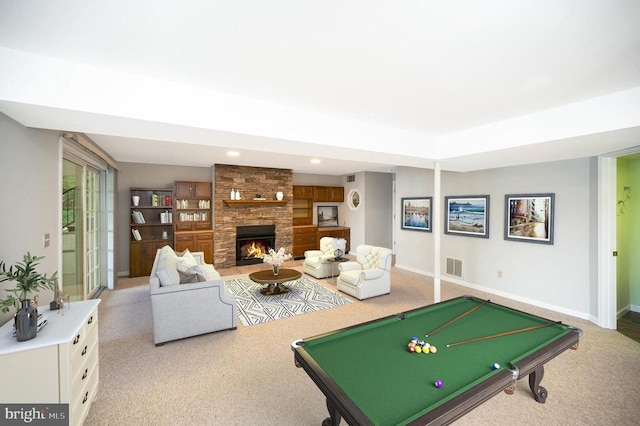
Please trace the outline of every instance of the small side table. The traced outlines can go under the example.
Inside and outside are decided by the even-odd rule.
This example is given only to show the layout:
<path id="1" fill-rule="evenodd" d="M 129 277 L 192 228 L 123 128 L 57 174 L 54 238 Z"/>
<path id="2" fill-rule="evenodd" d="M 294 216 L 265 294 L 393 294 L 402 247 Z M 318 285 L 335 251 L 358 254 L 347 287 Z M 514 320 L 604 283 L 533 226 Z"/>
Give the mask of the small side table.
<path id="1" fill-rule="evenodd" d="M 340 263 L 349 261 L 350 260 L 344 257 L 340 257 L 342 258 L 336 258 L 328 259 L 328 260 L 331 264 L 331 276 L 329 277 L 329 281 L 335 283 L 337 283 L 337 278 L 336 278 L 338 274 L 335 273 L 335 269 L 336 265 Z"/>

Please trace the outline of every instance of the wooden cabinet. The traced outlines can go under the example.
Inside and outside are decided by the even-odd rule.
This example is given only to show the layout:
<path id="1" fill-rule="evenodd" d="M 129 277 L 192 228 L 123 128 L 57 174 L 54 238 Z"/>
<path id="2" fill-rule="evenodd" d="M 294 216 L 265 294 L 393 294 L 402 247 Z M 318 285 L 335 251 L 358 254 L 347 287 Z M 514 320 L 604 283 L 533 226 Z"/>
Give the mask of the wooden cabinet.
<path id="1" fill-rule="evenodd" d="M 314 186 L 303 186 L 293 185 L 293 226 L 306 225 L 311 225 L 313 222 L 313 202 L 344 202 L 344 187 Z"/>
<path id="2" fill-rule="evenodd" d="M 342 187 L 315 186 L 313 188 L 313 202 L 344 202 L 344 188 Z"/>
<path id="3" fill-rule="evenodd" d="M 175 232 L 185 231 L 212 230 L 212 212 L 211 207 L 212 202 L 211 197 L 212 191 L 210 182 L 187 182 L 179 181 L 175 183 Z"/>
<path id="4" fill-rule="evenodd" d="M 327 237 L 342 238 L 346 240 L 346 252 L 348 253 L 350 249 L 350 228 L 346 227 L 328 227 L 326 228 L 318 228 L 317 235 L 317 245 L 319 248 L 319 240 L 323 237 Z"/>
<path id="5" fill-rule="evenodd" d="M 132 242 L 130 245 L 130 277 L 133 277 L 150 275 L 157 250 L 168 244 L 173 247 L 172 241 L 162 240 L 160 241 L 148 241 Z"/>
<path id="6" fill-rule="evenodd" d="M 294 185 L 293 188 L 293 198 L 300 198 L 313 199 L 313 186 L 302 186 Z"/>
<path id="7" fill-rule="evenodd" d="M 312 213 L 313 203 L 310 198 L 294 198 L 292 203 L 293 211 L 293 226 L 304 225 L 309 225 L 313 223 L 313 211 Z"/>
<path id="8" fill-rule="evenodd" d="M 175 184 L 175 197 L 181 199 L 211 199 L 212 193 L 212 187 L 210 182 L 198 182 L 177 181 Z"/>
<path id="9" fill-rule="evenodd" d="M 205 262 L 212 264 L 214 263 L 214 246 L 213 231 L 205 231 L 201 232 L 177 232 L 175 238 L 175 252 L 181 252 L 187 249 L 192 252 L 203 252 Z"/>
<path id="10" fill-rule="evenodd" d="M 0 387 L 0 399 L 1 403 L 38 404 L 56 403 L 69 405 L 68 425 L 82 425 L 97 395 L 99 379 L 99 362 L 98 309 L 99 299 L 86 301 L 72 302 L 69 308 L 64 308 L 64 315 L 44 307 L 39 307 L 39 312 L 47 316 L 47 325 L 39 331 L 36 338 L 23 342 L 18 342 L 12 335 L 12 321 L 5 323 L 0 329 L 0 369 L 5 384 L 18 384 L 22 383 L 30 385 L 7 385 Z"/>
<path id="11" fill-rule="evenodd" d="M 293 246 L 292 253 L 295 258 L 303 258 L 305 250 L 319 249 L 320 245 L 320 238 L 325 237 L 344 238 L 346 241 L 346 251 L 350 251 L 350 228 L 346 227 L 341 227 L 319 228 L 315 225 L 309 225 L 305 226 L 293 226 Z"/>
<path id="12" fill-rule="evenodd" d="M 304 252 L 307 250 L 319 249 L 319 245 L 317 245 L 317 233 L 318 227 L 314 225 L 307 225 L 303 226 L 293 226 L 293 244 L 292 253 L 295 259 L 304 257 Z"/>
<path id="13" fill-rule="evenodd" d="M 212 187 L 211 182 L 199 182 L 177 181 L 174 186 L 176 199 L 175 206 L 174 237 L 175 241 L 174 245 L 176 253 L 188 249 L 193 252 L 202 251 L 205 256 L 205 262 L 213 264 L 213 249 L 212 212 Z"/>
<path id="14" fill-rule="evenodd" d="M 167 245 L 173 245 L 173 208 L 174 198 L 172 189 L 130 188 L 130 259 L 130 277 L 149 275 L 151 271 L 157 248 Z"/>

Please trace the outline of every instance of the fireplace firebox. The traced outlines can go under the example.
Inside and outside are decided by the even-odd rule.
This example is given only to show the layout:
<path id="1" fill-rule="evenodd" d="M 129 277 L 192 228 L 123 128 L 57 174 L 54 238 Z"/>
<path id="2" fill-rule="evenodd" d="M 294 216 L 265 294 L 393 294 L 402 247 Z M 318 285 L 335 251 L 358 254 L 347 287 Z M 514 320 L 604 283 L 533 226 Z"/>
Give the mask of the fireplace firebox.
<path id="1" fill-rule="evenodd" d="M 236 265 L 244 265 L 262 263 L 262 256 L 267 252 L 269 248 L 274 248 L 275 244 L 275 225 L 255 225 L 251 226 L 241 226 L 236 228 Z"/>

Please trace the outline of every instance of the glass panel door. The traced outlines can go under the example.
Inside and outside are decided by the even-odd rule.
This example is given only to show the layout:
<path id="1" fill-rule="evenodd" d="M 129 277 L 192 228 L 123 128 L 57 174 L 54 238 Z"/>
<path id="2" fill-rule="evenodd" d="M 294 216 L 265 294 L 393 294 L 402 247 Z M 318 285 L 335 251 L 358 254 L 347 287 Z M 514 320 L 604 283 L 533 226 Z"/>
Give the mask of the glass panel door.
<path id="1" fill-rule="evenodd" d="M 102 245 L 100 236 L 101 213 L 100 209 L 101 199 L 101 195 L 100 172 L 87 167 L 86 172 L 86 195 L 85 214 L 86 222 L 85 241 L 86 245 L 85 249 L 86 253 L 86 295 L 89 296 L 100 286 L 101 278 L 101 271 L 100 267 L 101 261 L 100 249 Z"/>
<path id="2" fill-rule="evenodd" d="M 69 160 L 63 159 L 62 217 L 63 221 L 62 226 L 63 251 L 62 274 L 63 293 L 69 296 L 71 301 L 83 300 L 83 271 L 84 253 L 83 242 L 84 236 L 83 203 L 83 184 L 84 167 Z"/>

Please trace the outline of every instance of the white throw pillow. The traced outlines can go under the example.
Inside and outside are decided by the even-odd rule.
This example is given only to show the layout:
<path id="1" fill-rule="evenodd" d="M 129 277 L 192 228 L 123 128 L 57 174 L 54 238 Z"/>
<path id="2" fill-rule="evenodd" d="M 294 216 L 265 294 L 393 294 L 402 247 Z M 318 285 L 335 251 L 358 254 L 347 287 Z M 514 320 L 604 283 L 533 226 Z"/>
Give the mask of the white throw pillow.
<path id="1" fill-rule="evenodd" d="M 177 258 L 177 270 L 180 272 L 184 272 L 186 273 L 189 269 L 193 267 L 198 266 L 198 263 L 193 255 L 192 255 L 187 248 L 183 253 L 182 256 Z"/>

